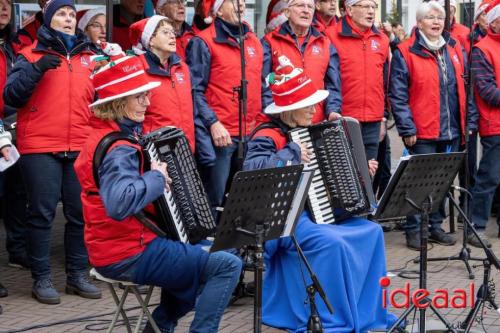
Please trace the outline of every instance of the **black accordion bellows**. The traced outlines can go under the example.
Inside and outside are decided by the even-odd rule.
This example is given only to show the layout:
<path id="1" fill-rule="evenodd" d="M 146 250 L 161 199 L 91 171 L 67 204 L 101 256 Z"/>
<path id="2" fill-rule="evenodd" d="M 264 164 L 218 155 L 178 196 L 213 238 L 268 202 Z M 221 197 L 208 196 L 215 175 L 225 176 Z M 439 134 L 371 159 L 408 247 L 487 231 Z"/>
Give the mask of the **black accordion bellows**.
<path id="1" fill-rule="evenodd" d="M 142 137 L 141 144 L 149 161 L 158 160 L 167 163 L 167 170 L 172 181 L 170 192 L 165 191 L 163 196 L 154 202 L 158 217 L 156 221 L 159 227 L 165 232 L 169 238 L 183 242 L 195 243 L 214 233 L 216 225 L 210 207 L 206 193 L 196 167 L 195 159 L 190 149 L 189 144 L 182 130 L 172 127 L 163 127 Z"/>

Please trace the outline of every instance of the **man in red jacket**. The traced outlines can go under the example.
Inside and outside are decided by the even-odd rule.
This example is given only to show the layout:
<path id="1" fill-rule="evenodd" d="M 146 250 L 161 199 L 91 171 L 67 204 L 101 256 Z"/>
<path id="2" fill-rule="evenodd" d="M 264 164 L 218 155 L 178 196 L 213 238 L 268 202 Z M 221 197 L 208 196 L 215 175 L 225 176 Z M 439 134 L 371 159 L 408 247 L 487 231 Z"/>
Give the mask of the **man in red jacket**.
<path id="1" fill-rule="evenodd" d="M 315 0 L 315 13 L 313 23 L 314 27 L 321 32 L 332 26 L 335 26 L 339 22 L 340 18 L 336 15 L 337 7 L 337 0 Z"/>
<path id="2" fill-rule="evenodd" d="M 340 60 L 340 68 L 342 100 L 341 115 L 356 118 L 361 124 L 363 139 L 368 160 L 375 159 L 377 156 L 381 124 L 384 119 L 385 100 L 389 55 L 389 38 L 375 27 L 375 16 L 378 5 L 376 0 L 345 0 L 346 14 L 336 26 L 328 28 L 325 33 L 330 39 L 337 50 Z"/>
<path id="3" fill-rule="evenodd" d="M 184 62 L 185 58 L 185 52 L 187 45 L 191 39 L 195 35 L 190 25 L 186 21 L 186 4 L 185 0 L 159 0 L 156 6 L 157 14 L 164 16 L 170 19 L 172 25 L 175 30 L 176 36 L 176 52 Z"/>
<path id="4" fill-rule="evenodd" d="M 241 76 L 239 38 L 238 11 L 243 18 L 245 10 L 245 1 L 241 0 L 239 9 L 232 0 L 203 0 L 205 11 L 205 23 L 212 23 L 209 27 L 197 34 L 190 42 L 186 51 L 186 61 L 191 71 L 193 98 L 196 117 L 201 121 L 203 127 L 210 132 L 210 138 L 205 138 L 199 135 L 197 127 L 196 138 L 196 148 L 199 163 L 203 165 L 202 175 L 214 214 L 216 207 L 220 207 L 223 201 L 226 185 L 231 173 L 235 168 L 240 129 L 243 135 L 249 135 L 255 126 L 255 118 L 261 110 L 261 77 L 263 58 L 263 52 L 261 44 L 249 25 L 243 23 L 242 27 L 244 38 L 244 55 L 246 63 L 246 78 L 248 82 L 247 97 L 247 114 L 240 127 L 239 120 L 238 97 L 233 88 L 240 86 Z M 203 162 L 203 156 L 215 156 L 215 160 Z M 200 146 L 200 142 L 207 142 L 207 145 Z"/>
<path id="5" fill-rule="evenodd" d="M 473 205 L 472 210 L 472 220 L 479 234 L 483 236 L 489 217 L 495 191 L 500 184 L 500 164 L 498 160 L 500 153 L 500 59 L 498 55 L 500 51 L 500 0 L 496 0 L 487 10 L 487 18 L 489 27 L 487 36 L 475 45 L 472 51 L 472 68 L 477 106 L 480 115 L 479 120 L 479 132 L 483 149 L 483 154 L 476 177 L 476 182 L 472 190 Z M 474 246 L 480 246 L 477 238 L 470 235 L 468 242 Z M 497 217 L 497 224 L 500 224 L 500 217 Z"/>
<path id="6" fill-rule="evenodd" d="M 129 29 L 131 24 L 144 18 L 144 8 L 145 0 L 121 0 L 120 4 L 113 5 L 113 20 L 112 41 L 119 44 L 123 50 L 127 50 L 131 48 L 132 44 L 129 40 Z"/>

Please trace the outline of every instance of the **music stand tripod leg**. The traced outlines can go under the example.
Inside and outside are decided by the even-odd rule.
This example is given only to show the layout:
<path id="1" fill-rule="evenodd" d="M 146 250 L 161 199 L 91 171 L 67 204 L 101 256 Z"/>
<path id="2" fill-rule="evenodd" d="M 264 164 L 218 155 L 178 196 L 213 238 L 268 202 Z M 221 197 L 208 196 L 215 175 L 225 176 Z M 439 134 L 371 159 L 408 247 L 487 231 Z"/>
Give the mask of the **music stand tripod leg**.
<path id="1" fill-rule="evenodd" d="M 482 261 L 482 259 L 480 258 L 473 257 L 470 255 L 471 251 L 469 247 L 468 249 L 467 242 L 468 234 L 470 230 L 467 228 L 472 228 L 464 211 L 461 209 L 459 204 L 453 196 L 448 192 L 448 197 L 449 201 L 456 209 L 458 211 L 458 215 L 462 216 L 464 221 L 463 228 L 463 232 L 462 247 L 459 254 L 453 256 L 447 257 L 441 257 L 429 258 L 428 261 L 456 261 L 458 260 L 463 262 L 468 272 L 469 278 L 474 280 L 475 276 L 469 263 L 469 260 L 474 261 Z"/>

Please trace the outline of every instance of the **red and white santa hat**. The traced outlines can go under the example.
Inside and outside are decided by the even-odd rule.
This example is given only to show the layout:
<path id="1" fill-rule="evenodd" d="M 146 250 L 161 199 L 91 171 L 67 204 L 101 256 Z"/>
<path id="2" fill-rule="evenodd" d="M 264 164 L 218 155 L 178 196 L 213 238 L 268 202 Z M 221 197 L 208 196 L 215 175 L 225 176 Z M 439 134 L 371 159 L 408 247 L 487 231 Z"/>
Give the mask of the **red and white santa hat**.
<path id="1" fill-rule="evenodd" d="M 492 2 L 485 11 L 487 15 L 487 21 L 489 25 L 493 22 L 498 18 L 500 17 L 500 0 L 496 0 Z"/>
<path id="2" fill-rule="evenodd" d="M 306 75 L 302 69 L 294 67 L 286 56 L 280 56 L 278 59 L 280 65 L 276 68 L 275 72 L 270 74 L 266 79 L 272 93 L 274 103 L 267 106 L 264 111 L 265 114 L 278 114 L 282 112 L 295 110 L 314 105 L 327 98 L 330 93 L 326 90 L 319 90 L 310 78 Z"/>
<path id="3" fill-rule="evenodd" d="M 125 56 L 111 62 L 92 75 L 92 80 L 98 99 L 93 103 L 88 106 L 91 107 L 124 97 L 141 93 L 150 90 L 159 86 L 160 82 L 154 81 L 150 81 L 145 73 L 141 60 L 135 56 Z"/>
<path id="4" fill-rule="evenodd" d="M 269 4 L 267 9 L 266 22 L 266 32 L 272 31 L 282 24 L 288 20 L 287 16 L 285 15 L 284 11 L 288 6 L 288 0 L 272 0 Z"/>
<path id="5" fill-rule="evenodd" d="M 478 5 L 475 11 L 474 17 L 474 21 L 476 21 L 479 17 L 488 7 L 492 1 L 493 0 L 484 0 Z"/>
<path id="6" fill-rule="evenodd" d="M 140 54 L 145 52 L 145 50 L 149 49 L 149 43 L 151 38 L 159 23 L 164 19 L 168 20 L 165 16 L 157 15 L 153 15 L 152 17 L 146 18 L 136 22 L 131 25 L 129 33 L 129 39 L 132 45 L 132 48 L 136 54 Z"/>
<path id="7" fill-rule="evenodd" d="M 199 0 L 202 2 L 204 18 L 204 22 L 207 24 L 211 24 L 213 22 L 213 18 L 212 15 L 216 13 L 220 8 L 224 2 L 226 0 Z"/>
<path id="8" fill-rule="evenodd" d="M 91 20 L 95 17 L 99 15 L 106 15 L 106 11 L 105 7 L 98 7 L 90 9 L 79 11 L 77 14 L 78 28 L 83 31 L 85 30 Z"/>

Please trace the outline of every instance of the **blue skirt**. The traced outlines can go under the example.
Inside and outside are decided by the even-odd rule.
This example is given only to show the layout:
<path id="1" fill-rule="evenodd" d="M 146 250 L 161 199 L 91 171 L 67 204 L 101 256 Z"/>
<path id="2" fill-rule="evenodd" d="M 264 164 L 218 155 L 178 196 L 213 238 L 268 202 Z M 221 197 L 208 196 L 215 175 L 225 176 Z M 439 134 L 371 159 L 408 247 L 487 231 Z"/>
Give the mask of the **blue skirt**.
<path id="1" fill-rule="evenodd" d="M 319 280 L 334 309 L 333 316 L 329 313 L 322 299 L 316 294 L 316 303 L 325 332 L 365 332 L 370 329 L 385 328 L 394 323 L 395 317 L 382 307 L 382 295 L 379 279 L 386 275 L 385 253 L 383 232 L 379 225 L 362 218 L 352 218 L 339 225 L 319 225 L 312 222 L 308 213 L 304 212 L 299 219 L 295 232 L 296 238 Z M 263 322 L 267 325 L 295 332 L 306 332 L 310 311 L 309 304 L 303 301 L 307 300 L 306 285 L 310 284 L 311 280 L 304 265 L 300 262 L 295 246 L 290 238 L 284 238 L 266 242 L 265 253 L 266 269 L 263 288 Z"/>

